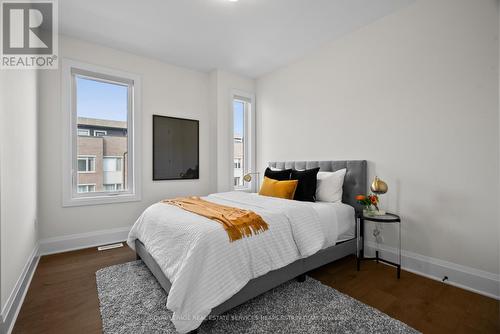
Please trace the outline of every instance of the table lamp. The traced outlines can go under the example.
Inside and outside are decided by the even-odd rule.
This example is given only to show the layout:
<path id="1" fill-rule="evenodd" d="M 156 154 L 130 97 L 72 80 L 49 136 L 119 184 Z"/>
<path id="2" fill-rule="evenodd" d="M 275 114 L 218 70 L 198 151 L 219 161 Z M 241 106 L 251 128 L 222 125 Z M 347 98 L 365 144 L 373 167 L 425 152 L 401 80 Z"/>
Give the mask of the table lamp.
<path id="1" fill-rule="evenodd" d="M 385 194 L 388 190 L 388 188 L 387 184 L 376 176 L 375 177 L 370 188 L 373 193 L 377 195 Z M 379 209 L 377 215 L 385 215 L 385 211 Z"/>
<path id="2" fill-rule="evenodd" d="M 258 192 L 260 190 L 258 189 L 260 185 L 259 180 L 259 172 L 248 172 L 243 176 L 243 180 L 248 183 L 252 181 L 253 177 L 251 176 L 254 175 L 256 176 L 256 192 Z"/>

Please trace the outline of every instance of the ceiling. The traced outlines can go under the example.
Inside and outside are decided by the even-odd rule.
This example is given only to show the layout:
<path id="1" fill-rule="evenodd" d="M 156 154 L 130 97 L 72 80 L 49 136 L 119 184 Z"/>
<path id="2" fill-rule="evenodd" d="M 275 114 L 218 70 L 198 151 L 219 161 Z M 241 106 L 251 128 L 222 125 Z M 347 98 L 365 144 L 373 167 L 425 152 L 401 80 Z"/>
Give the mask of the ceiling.
<path id="1" fill-rule="evenodd" d="M 64 0 L 59 2 L 60 28 L 62 34 L 129 52 L 154 58 L 173 64 L 204 71 L 219 68 L 251 77 L 257 77 L 299 59 L 325 43 L 339 37 L 409 4 L 412 0 L 240 0 L 236 2 L 224 0 Z"/>

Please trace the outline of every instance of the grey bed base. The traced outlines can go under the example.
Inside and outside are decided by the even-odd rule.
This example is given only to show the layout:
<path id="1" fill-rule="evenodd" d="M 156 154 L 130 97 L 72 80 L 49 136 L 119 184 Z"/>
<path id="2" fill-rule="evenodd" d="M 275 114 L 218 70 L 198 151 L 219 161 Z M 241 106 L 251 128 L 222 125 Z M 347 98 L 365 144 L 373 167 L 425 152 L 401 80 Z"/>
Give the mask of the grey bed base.
<path id="1" fill-rule="evenodd" d="M 210 314 L 212 317 L 223 313 L 259 295 L 307 272 L 344 257 L 352 254 L 356 254 L 356 237 L 320 251 L 313 255 L 307 258 L 298 260 L 286 266 L 251 280 L 237 293 L 223 303 L 213 309 Z M 140 240 L 136 239 L 135 244 L 137 256 L 143 261 L 153 274 L 162 287 L 168 293 L 172 284 L 163 273 L 161 269 L 157 263 L 145 248 L 144 244 Z"/>
<path id="2" fill-rule="evenodd" d="M 220 305 L 211 310 L 210 316 L 215 316 L 223 313 L 259 295 L 307 272 L 344 257 L 357 252 L 357 239 L 355 235 L 355 238 L 342 242 L 328 248 L 322 250 L 313 255 L 303 259 L 300 259 L 280 269 L 274 270 L 264 275 L 249 281 L 244 288 Z M 357 210 L 361 209 L 354 199 L 356 194 L 362 194 L 366 192 L 367 188 L 366 161 L 362 160 L 358 161 L 306 161 L 298 162 L 270 162 L 269 166 L 277 168 L 291 168 L 300 169 L 320 167 L 320 171 L 335 171 L 343 168 L 347 168 L 343 189 L 343 202 L 352 205 Z M 135 242 L 137 257 L 141 259 L 151 271 L 162 287 L 168 294 L 171 284 L 157 263 L 149 253 L 142 242 L 138 238 Z"/>

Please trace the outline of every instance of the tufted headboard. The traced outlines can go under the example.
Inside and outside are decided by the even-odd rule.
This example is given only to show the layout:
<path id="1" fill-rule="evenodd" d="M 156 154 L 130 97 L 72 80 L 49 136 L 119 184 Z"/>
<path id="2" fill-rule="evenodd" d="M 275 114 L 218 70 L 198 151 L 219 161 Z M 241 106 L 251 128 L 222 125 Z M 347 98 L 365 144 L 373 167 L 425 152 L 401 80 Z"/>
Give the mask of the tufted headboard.
<path id="1" fill-rule="evenodd" d="M 346 161 L 297 161 L 275 162 L 269 162 L 269 166 L 274 168 L 283 169 L 292 168 L 298 170 L 308 169 L 320 167 L 320 171 L 333 172 L 345 168 L 347 169 L 344 181 L 342 202 L 343 202 L 352 206 L 357 210 L 362 210 L 362 207 L 355 201 L 355 196 L 359 194 L 365 194 L 367 191 L 367 164 L 366 160 L 348 160 Z"/>

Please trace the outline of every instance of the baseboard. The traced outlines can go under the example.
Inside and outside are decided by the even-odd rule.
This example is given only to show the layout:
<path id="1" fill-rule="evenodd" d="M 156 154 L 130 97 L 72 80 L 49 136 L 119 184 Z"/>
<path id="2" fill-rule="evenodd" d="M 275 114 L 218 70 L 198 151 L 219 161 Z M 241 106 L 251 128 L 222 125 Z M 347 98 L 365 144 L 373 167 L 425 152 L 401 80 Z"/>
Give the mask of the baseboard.
<path id="1" fill-rule="evenodd" d="M 0 333 L 10 334 L 12 330 L 22 305 L 40 258 L 38 255 L 39 247 L 40 246 L 36 245 L 29 257 L 14 287 L 4 307 L 1 312 L 1 322 Z"/>
<path id="2" fill-rule="evenodd" d="M 113 229 L 103 230 L 85 233 L 69 235 L 58 237 L 48 238 L 40 240 L 39 255 L 46 255 L 93 247 L 112 243 L 121 242 L 127 239 L 128 234 L 130 230 L 130 227 L 122 227 Z"/>
<path id="3" fill-rule="evenodd" d="M 440 281 L 446 276 L 449 278 L 443 283 L 452 285 L 496 299 L 500 299 L 500 280 L 499 275 L 465 266 L 403 250 L 402 253 L 402 268 L 407 271 L 432 279 Z M 381 257 L 394 262 L 398 261 L 398 252 L 396 248 L 383 245 L 379 245 L 378 249 Z M 378 245 L 372 241 L 366 241 L 365 245 L 367 252 L 374 252 Z"/>

